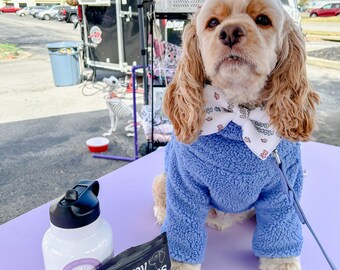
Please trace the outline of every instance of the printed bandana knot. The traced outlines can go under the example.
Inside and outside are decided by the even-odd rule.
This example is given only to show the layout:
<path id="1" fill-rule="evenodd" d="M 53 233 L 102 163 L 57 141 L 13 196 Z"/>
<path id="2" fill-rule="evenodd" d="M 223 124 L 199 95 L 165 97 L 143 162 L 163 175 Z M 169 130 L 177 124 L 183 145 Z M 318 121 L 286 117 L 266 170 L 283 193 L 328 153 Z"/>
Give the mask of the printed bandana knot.
<path id="1" fill-rule="evenodd" d="M 281 138 L 277 135 L 275 130 L 272 125 L 269 124 L 270 120 L 264 109 L 259 107 L 252 110 L 243 107 L 226 100 L 224 97 L 224 93 L 219 89 L 209 85 L 207 85 L 204 90 L 204 94 L 206 102 L 206 118 L 203 124 L 200 135 L 207 135 L 219 132 L 225 128 L 231 121 L 242 127 L 242 133 L 243 141 L 252 152 L 261 159 L 264 160 L 270 155 L 280 142 Z"/>

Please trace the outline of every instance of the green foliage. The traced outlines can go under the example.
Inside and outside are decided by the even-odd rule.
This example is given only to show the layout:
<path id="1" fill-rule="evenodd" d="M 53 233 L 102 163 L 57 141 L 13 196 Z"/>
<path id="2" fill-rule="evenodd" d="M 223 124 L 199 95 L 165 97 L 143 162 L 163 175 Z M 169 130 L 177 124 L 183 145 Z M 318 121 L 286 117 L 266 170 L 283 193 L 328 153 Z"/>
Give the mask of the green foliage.
<path id="1" fill-rule="evenodd" d="M 309 0 L 300 0 L 299 2 L 301 6 L 306 6 L 308 4 Z"/>
<path id="2" fill-rule="evenodd" d="M 20 50 L 16 45 L 12 44 L 0 44 L 0 59 L 9 59 L 14 58 L 19 55 Z"/>

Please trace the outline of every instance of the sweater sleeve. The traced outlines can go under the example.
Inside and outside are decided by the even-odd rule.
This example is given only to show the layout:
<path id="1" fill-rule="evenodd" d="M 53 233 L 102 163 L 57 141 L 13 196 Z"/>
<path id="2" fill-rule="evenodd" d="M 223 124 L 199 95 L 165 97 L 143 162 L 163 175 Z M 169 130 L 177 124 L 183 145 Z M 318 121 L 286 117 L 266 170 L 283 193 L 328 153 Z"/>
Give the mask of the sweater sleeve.
<path id="1" fill-rule="evenodd" d="M 162 231 L 167 233 L 169 247 L 170 257 L 175 260 L 195 264 L 202 263 L 204 256 L 207 237 L 205 227 L 205 220 L 208 213 L 209 205 L 209 199 L 208 190 L 197 181 L 195 173 L 185 159 L 180 155 L 176 155 L 176 151 L 172 151 L 166 158 L 166 168 L 167 179 L 166 190 L 167 194 L 166 201 L 166 216 L 165 221 L 162 227 Z"/>
<path id="2" fill-rule="evenodd" d="M 255 204 L 257 223 L 253 239 L 253 247 L 255 255 L 259 257 L 270 258 L 282 258 L 294 256 L 299 256 L 301 252 L 303 239 L 302 238 L 302 226 L 294 207 L 283 189 L 279 174 L 278 167 L 276 171 L 269 174 L 274 176 L 271 179 L 271 184 L 264 188 Z M 282 161 L 287 163 L 286 172 L 289 180 L 295 191 L 298 198 L 300 198 L 303 175 L 300 160 L 291 159 Z M 273 163 L 272 169 L 277 165 Z"/>

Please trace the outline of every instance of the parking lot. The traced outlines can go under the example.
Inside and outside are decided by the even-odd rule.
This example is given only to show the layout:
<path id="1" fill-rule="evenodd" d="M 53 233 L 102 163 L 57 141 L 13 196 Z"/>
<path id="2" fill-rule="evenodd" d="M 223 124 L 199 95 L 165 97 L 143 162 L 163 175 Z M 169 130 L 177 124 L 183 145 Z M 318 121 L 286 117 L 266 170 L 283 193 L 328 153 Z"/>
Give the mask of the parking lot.
<path id="1" fill-rule="evenodd" d="M 74 27 L 72 23 L 66 23 L 65 21 L 49 20 L 40 20 L 28 15 L 28 16 L 21 17 L 15 14 L 1 14 L 0 18 L 1 24 L 1 28 L 0 43 L 8 43 L 17 44 L 19 47 L 28 52 L 38 56 L 43 55 L 48 57 L 48 53 L 46 49 L 46 44 L 50 42 L 55 42 L 67 40 L 72 41 L 80 41 L 81 39 L 79 28 L 74 30 Z"/>
<path id="2" fill-rule="evenodd" d="M 110 119 L 104 98 L 108 93 L 105 85 L 101 80 L 104 76 L 118 75 L 111 71 L 98 71 L 97 82 L 88 81 L 78 85 L 63 87 L 58 87 L 54 85 L 50 61 L 46 43 L 66 41 L 80 41 L 80 35 L 79 30 L 73 30 L 73 24 L 63 22 L 38 20 L 31 17 L 20 17 L 13 14 L 1 14 L 0 19 L 0 43 L 8 43 L 17 44 L 24 52 L 23 56 L 17 60 L 7 61 L 0 61 L 0 151 L 2 155 L 0 162 L 0 224 L 28 211 L 61 195 L 77 181 L 83 179 L 96 179 L 128 163 L 126 162 L 93 158 L 85 144 L 86 140 L 92 137 L 101 136 L 110 129 Z M 110 144 L 107 154 L 133 158 L 133 137 L 127 137 L 124 128 L 128 119 L 124 119 L 118 123 L 118 129 L 110 138 Z M 133 95 L 127 94 L 124 102 L 131 104 Z M 139 105 L 143 98 L 141 94 L 137 98 Z M 140 133 L 140 143 L 144 142 L 142 133 Z"/>
<path id="3" fill-rule="evenodd" d="M 29 16 L 20 17 L 15 14 L 1 14 L 0 19 L 0 43 L 8 43 L 17 44 L 24 52 L 18 60 L 0 62 L 0 151 L 1 155 L 0 166 L 0 224 L 5 222 L 61 195 L 77 181 L 81 179 L 96 179 L 126 164 L 126 162 L 93 158 L 87 149 L 85 143 L 88 138 L 100 136 L 109 129 L 110 125 L 108 112 L 103 98 L 108 94 L 101 80 L 104 76 L 119 75 L 112 71 L 100 71 L 94 83 L 90 82 L 68 87 L 56 87 L 53 82 L 52 71 L 46 44 L 61 41 L 80 41 L 79 29 L 73 30 L 73 24 L 63 22 L 38 20 Z M 320 128 L 315 134 L 316 141 L 340 146 L 340 105 L 340 71 L 308 65 L 308 72 L 311 83 L 321 96 L 322 102 L 319 108 Z M 127 137 L 124 129 L 125 121 L 120 121 L 118 131 L 109 137 L 110 143 L 108 154 L 123 156 L 133 156 L 133 138 Z M 140 132 L 140 144 L 144 142 L 142 132 Z M 131 105 L 131 94 L 125 101 Z M 138 100 L 140 107 L 143 98 L 139 95 Z"/>

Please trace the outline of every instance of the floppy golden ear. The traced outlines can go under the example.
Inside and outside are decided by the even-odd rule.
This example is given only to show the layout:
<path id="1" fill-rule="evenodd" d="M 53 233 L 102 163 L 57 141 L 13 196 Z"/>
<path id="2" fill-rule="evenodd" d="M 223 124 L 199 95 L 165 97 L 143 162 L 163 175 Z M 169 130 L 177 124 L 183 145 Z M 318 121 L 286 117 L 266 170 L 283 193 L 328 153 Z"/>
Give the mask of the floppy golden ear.
<path id="1" fill-rule="evenodd" d="M 196 32 L 196 14 L 185 28 L 182 37 L 182 46 L 183 52 L 174 77 L 171 83 L 168 87 L 165 94 L 163 104 L 163 109 L 165 113 L 169 118 L 173 125 L 175 134 L 178 140 L 186 143 L 190 143 L 196 139 L 198 135 L 204 119 L 204 108 L 203 89 L 205 82 L 205 78 L 203 64 L 200 54 L 198 40 Z"/>
<path id="2" fill-rule="evenodd" d="M 279 56 L 278 62 L 267 83 L 265 91 L 265 95 L 267 98 L 267 110 L 273 125 L 275 126 L 279 134 L 285 138 L 292 141 L 306 141 L 310 140 L 313 131 L 315 127 L 315 120 L 316 106 L 319 102 L 319 96 L 311 87 L 307 80 L 305 43 L 301 32 L 292 21 L 288 21 L 286 27 L 288 30 L 287 35 L 284 39 L 283 43 L 282 50 Z"/>

